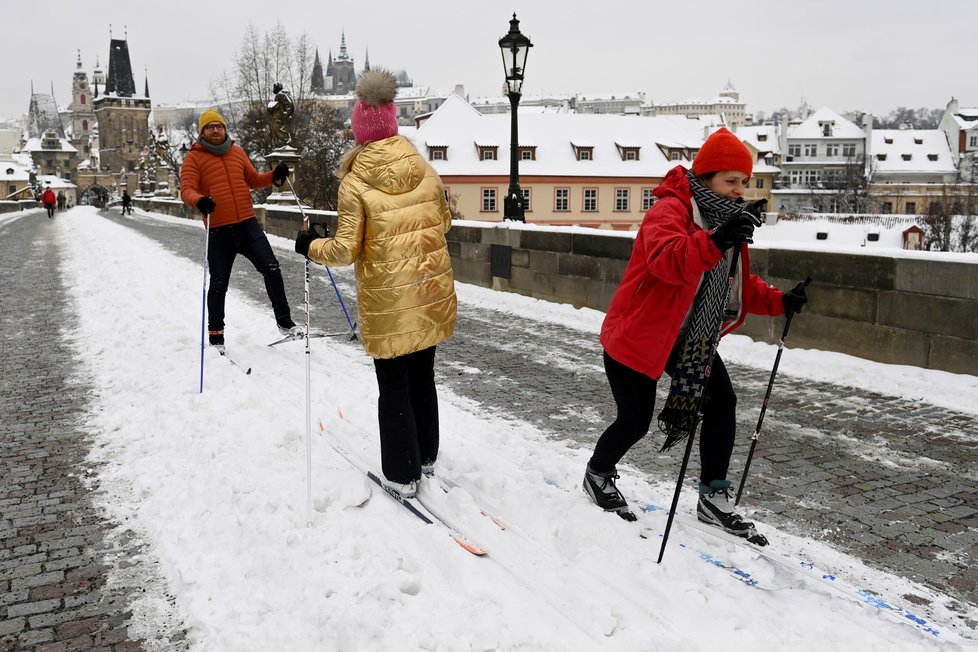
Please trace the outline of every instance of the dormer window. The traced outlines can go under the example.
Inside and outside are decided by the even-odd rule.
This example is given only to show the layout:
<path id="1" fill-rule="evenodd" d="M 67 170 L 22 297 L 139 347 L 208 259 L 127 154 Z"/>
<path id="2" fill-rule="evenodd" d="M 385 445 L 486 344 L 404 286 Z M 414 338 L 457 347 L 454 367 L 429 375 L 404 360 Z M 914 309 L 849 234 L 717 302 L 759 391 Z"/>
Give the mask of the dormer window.
<path id="1" fill-rule="evenodd" d="M 7 168 L 5 172 L 6 172 L 7 175 L 13 175 L 14 173 L 14 169 L 12 168 Z"/>
<path id="2" fill-rule="evenodd" d="M 893 144 L 893 138 L 891 137 L 884 137 L 884 143 L 887 144 Z"/>
<path id="3" fill-rule="evenodd" d="M 494 160 L 498 160 L 498 146 L 487 146 L 477 145 L 479 152 L 479 159 L 483 161 Z"/>
<path id="4" fill-rule="evenodd" d="M 623 161 L 636 161 L 640 160 L 640 147 L 634 146 L 623 145 L 616 143 L 617 148 L 620 156 Z"/>
<path id="5" fill-rule="evenodd" d="M 914 137 L 914 143 L 918 145 L 922 145 L 923 143 L 923 139 L 920 137 Z"/>
<path id="6" fill-rule="evenodd" d="M 428 146 L 428 155 L 430 161 L 441 160 L 447 160 L 447 146 Z"/>
<path id="7" fill-rule="evenodd" d="M 819 123 L 822 129 L 822 135 L 825 137 L 831 137 L 833 134 L 834 121 L 826 121 Z"/>
<path id="8" fill-rule="evenodd" d="M 902 154 L 902 159 L 905 161 L 910 161 L 912 158 L 912 154 L 908 153 L 904 153 L 906 154 Z"/>
<path id="9" fill-rule="evenodd" d="M 757 135 L 757 140 L 760 142 L 766 142 L 767 140 L 767 134 L 762 133 Z"/>
<path id="10" fill-rule="evenodd" d="M 520 160 L 536 160 L 536 146 L 518 146 L 517 151 L 519 161 Z"/>
<path id="11" fill-rule="evenodd" d="M 881 161 L 885 161 L 887 158 L 887 154 L 883 153 L 877 153 L 876 156 L 877 160 Z"/>
<path id="12" fill-rule="evenodd" d="M 579 161 L 588 161 L 593 160 L 593 153 L 594 147 L 585 145 L 576 145 L 572 143 L 576 158 Z"/>
<path id="13" fill-rule="evenodd" d="M 933 154 L 933 153 L 927 155 L 929 161 L 937 161 L 938 159 L 938 154 Z"/>

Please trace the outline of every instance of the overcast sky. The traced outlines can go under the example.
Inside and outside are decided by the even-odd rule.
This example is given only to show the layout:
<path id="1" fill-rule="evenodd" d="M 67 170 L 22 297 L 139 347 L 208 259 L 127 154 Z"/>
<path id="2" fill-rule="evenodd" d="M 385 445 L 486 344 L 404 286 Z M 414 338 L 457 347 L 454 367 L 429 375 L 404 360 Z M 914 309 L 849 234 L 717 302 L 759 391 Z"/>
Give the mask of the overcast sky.
<path id="1" fill-rule="evenodd" d="M 354 2 L 242 0 L 210 3 L 188 0 L 147 3 L 129 0 L 90 0 L 80 5 L 70 0 L 19 1 L 4 5 L 7 47 L 0 98 L 0 117 L 15 117 L 27 112 L 32 80 L 36 91 L 49 92 L 52 82 L 58 104 L 68 104 L 78 49 L 90 77 L 97 56 L 107 71 L 110 23 L 114 38 L 127 37 L 137 88 L 142 89 L 146 69 L 154 104 L 208 99 L 210 82 L 228 70 L 249 22 L 265 31 L 280 21 L 291 34 L 309 33 L 324 59 L 331 48 L 336 55 L 345 28 L 347 46 L 359 72 L 366 50 L 372 65 L 407 70 L 417 84 L 448 92 L 460 83 L 471 96 L 499 95 L 504 75 L 497 40 L 506 33 L 514 9 L 534 45 L 527 63 L 525 93 L 633 94 L 641 91 L 655 103 L 712 98 L 730 79 L 751 111 L 769 112 L 782 106 L 797 107 L 803 97 L 814 109 L 826 105 L 840 112 L 856 108 L 884 115 L 898 106 L 943 108 L 953 95 L 966 107 L 978 104 L 975 64 L 978 4 L 976 0 L 639 0 L 541 0 L 508 2 L 449 0 L 365 0 Z"/>

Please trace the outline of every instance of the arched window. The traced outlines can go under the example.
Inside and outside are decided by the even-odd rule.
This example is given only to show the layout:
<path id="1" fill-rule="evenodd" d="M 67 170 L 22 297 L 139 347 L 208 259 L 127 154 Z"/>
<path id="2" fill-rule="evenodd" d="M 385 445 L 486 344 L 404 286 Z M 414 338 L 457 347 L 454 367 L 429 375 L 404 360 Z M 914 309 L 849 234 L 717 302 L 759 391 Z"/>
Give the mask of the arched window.
<path id="1" fill-rule="evenodd" d="M 86 104 L 86 97 L 83 93 L 81 96 L 80 94 L 80 104 Z"/>
<path id="2" fill-rule="evenodd" d="M 83 120 L 82 123 L 82 129 L 83 131 L 87 131 L 89 127 L 88 126 L 88 122 L 87 120 Z"/>

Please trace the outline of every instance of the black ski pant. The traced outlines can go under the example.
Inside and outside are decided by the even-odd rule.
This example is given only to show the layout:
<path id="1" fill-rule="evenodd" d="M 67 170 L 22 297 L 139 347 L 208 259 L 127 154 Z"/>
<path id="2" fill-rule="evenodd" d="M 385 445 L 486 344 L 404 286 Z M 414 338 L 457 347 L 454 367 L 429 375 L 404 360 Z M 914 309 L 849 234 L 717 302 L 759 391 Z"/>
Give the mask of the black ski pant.
<path id="1" fill-rule="evenodd" d="M 263 276 L 266 290 L 272 305 L 276 320 L 291 317 L 280 267 L 267 238 L 255 217 L 241 222 L 210 229 L 207 255 L 210 278 L 207 300 L 208 314 L 208 329 L 212 331 L 224 330 L 225 301 L 235 257 L 240 254 L 249 260 Z"/>
<path id="2" fill-rule="evenodd" d="M 417 352 L 388 359 L 373 359 L 379 388 L 378 411 L 383 475 L 390 481 L 404 484 L 421 479 L 421 464 L 434 463 L 439 447 L 439 424 L 437 394 L 434 377 L 435 346 Z"/>
<path id="3" fill-rule="evenodd" d="M 607 376 L 617 408 L 617 418 L 599 438 L 589 464 L 594 471 L 611 472 L 630 448 L 647 434 L 654 415 L 657 381 L 615 360 L 604 351 L 604 363 Z M 725 480 L 736 434 L 736 397 L 727 371 L 720 356 L 715 354 L 711 374 L 706 385 L 706 399 L 703 406 L 702 426 L 699 449 L 701 462 L 700 481 L 707 485 L 714 480 Z M 666 374 L 674 371 L 678 350 L 674 349 L 666 363 Z"/>
<path id="4" fill-rule="evenodd" d="M 55 210 L 55 205 L 53 204 L 45 204 L 44 206 L 46 210 L 48 218 L 53 218 L 53 217 Z"/>

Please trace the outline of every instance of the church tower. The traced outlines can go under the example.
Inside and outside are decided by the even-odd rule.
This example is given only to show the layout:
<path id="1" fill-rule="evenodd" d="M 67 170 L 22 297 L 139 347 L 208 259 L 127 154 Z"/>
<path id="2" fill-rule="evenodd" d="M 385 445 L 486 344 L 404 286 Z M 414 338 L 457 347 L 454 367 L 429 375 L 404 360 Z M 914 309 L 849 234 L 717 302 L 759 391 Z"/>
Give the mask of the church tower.
<path id="1" fill-rule="evenodd" d="M 77 61 L 72 83 L 72 101 L 70 107 L 72 127 L 71 132 L 72 136 L 71 143 L 78 151 L 78 159 L 79 163 L 88 159 L 91 153 L 91 140 L 96 124 L 92 94 L 87 74 L 82 68 L 82 62 L 79 49 Z"/>
<path id="2" fill-rule="evenodd" d="M 310 86 L 310 90 L 313 95 L 325 95 L 326 91 L 322 65 L 320 60 L 318 48 L 316 50 Z"/>
<path id="3" fill-rule="evenodd" d="M 136 170 L 141 151 L 149 141 L 149 116 L 151 109 L 150 98 L 137 93 L 126 39 L 114 39 L 110 37 L 110 51 L 108 71 L 104 89 L 94 100 L 94 111 L 99 133 L 99 156 L 102 169 L 116 175 L 123 170 L 131 172 Z"/>
<path id="4" fill-rule="evenodd" d="M 354 61 L 348 55 L 345 40 L 345 30 L 341 34 L 341 41 L 340 52 L 336 60 L 332 61 L 333 77 L 332 94 L 343 95 L 353 93 L 356 87 L 356 74 L 354 68 Z"/>

